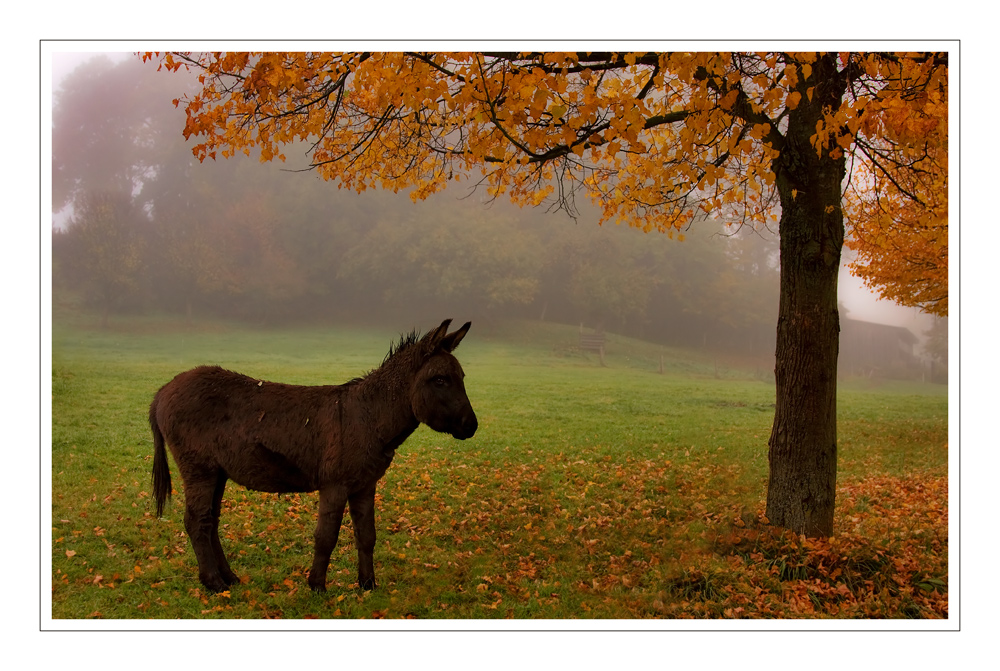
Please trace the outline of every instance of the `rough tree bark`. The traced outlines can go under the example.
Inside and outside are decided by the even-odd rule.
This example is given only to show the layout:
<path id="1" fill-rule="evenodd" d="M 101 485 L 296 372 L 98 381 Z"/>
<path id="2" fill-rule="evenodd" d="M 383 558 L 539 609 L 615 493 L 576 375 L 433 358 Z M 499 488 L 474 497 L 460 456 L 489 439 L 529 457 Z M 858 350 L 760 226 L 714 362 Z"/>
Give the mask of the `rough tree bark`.
<path id="1" fill-rule="evenodd" d="M 789 113 L 786 144 L 774 165 L 782 208 L 780 223 L 781 284 L 776 351 L 776 412 L 769 444 L 770 471 L 766 513 L 770 522 L 814 538 L 833 534 L 837 456 L 837 361 L 839 348 L 838 277 L 845 226 L 841 206 L 845 159 L 842 154 L 833 158 L 827 149 L 820 156 L 810 143 L 825 106 L 838 106 L 845 90 L 833 56 L 825 55 L 813 66 L 820 83 L 809 100 L 804 94 L 800 105 Z"/>

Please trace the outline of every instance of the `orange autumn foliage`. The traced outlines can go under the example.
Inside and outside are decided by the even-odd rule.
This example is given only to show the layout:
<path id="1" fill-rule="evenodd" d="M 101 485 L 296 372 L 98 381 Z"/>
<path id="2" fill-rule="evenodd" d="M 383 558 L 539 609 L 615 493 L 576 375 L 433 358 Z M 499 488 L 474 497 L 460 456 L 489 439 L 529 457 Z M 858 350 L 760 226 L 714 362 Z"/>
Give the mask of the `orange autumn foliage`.
<path id="1" fill-rule="evenodd" d="M 904 60 L 894 67 L 877 96 L 879 102 L 877 110 L 864 115 L 856 132 L 864 134 L 865 142 L 858 142 L 851 185 L 845 194 L 845 207 L 853 227 L 846 246 L 859 254 L 850 269 L 884 297 L 905 305 L 917 306 L 931 314 L 946 316 L 948 312 L 948 108 L 946 73 L 927 68 L 917 68 L 913 62 Z M 921 91 L 906 90 L 901 82 L 925 79 L 928 85 Z"/>
<path id="2" fill-rule="evenodd" d="M 183 101 L 188 115 L 185 136 L 200 138 L 193 151 L 201 160 L 259 149 L 261 160 L 284 159 L 283 148 L 290 143 L 308 143 L 312 166 L 325 178 L 359 192 L 370 188 L 407 189 L 420 200 L 456 181 L 474 180 L 522 205 L 551 201 L 573 213 L 573 195 L 583 192 L 601 208 L 602 220 L 669 232 L 688 224 L 700 211 L 714 212 L 740 224 L 767 225 L 778 221 L 773 162 L 785 148 L 783 123 L 788 111 L 810 100 L 824 83 L 812 70 L 817 54 L 803 53 L 257 53 L 143 54 L 170 71 L 183 67 L 199 71 L 203 90 Z M 886 297 L 939 314 L 947 313 L 947 55 L 929 54 L 839 53 L 840 74 L 850 77 L 849 91 L 838 108 L 827 109 L 811 140 L 813 151 L 850 154 L 850 177 L 842 202 L 848 226 L 848 246 L 858 253 L 851 269 Z"/>

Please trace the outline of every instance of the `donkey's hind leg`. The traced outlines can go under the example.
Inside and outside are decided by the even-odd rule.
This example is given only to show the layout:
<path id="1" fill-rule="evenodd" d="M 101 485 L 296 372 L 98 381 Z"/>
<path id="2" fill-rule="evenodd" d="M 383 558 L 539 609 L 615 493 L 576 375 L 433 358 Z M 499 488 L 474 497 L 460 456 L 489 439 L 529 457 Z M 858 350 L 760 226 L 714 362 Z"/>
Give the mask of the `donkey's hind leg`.
<path id="1" fill-rule="evenodd" d="M 239 578 L 231 568 L 222 548 L 218 531 L 221 512 L 221 506 L 226 485 L 228 480 L 228 475 L 220 469 L 213 496 L 213 505 L 212 509 L 213 521 L 211 540 L 213 550 L 221 577 L 227 585 L 232 585 L 240 582 Z"/>
<path id="2" fill-rule="evenodd" d="M 228 586 L 220 571 L 221 567 L 218 558 L 221 553 L 216 527 L 218 519 L 215 509 L 214 501 L 222 496 L 217 496 L 219 472 L 209 473 L 185 474 L 185 498 L 186 504 L 184 524 L 196 556 L 199 568 L 199 579 L 206 588 L 214 592 L 225 591 Z M 218 554 L 215 547 L 219 548 Z"/>

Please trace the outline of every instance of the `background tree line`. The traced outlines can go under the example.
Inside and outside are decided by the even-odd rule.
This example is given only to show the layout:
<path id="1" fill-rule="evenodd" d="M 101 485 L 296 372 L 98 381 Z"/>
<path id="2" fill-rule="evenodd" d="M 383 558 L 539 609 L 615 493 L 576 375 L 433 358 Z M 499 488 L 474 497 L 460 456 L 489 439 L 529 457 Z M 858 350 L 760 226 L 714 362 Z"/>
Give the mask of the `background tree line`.
<path id="1" fill-rule="evenodd" d="M 184 115 L 171 104 L 195 78 L 163 77 L 137 60 L 95 59 L 78 68 L 55 95 L 53 142 L 54 209 L 60 217 L 52 232 L 55 300 L 78 301 L 108 316 L 121 311 L 161 311 L 192 320 L 202 315 L 249 320 L 258 323 L 321 319 L 416 322 L 441 314 L 496 321 L 512 318 L 544 319 L 598 328 L 677 345 L 720 347 L 763 355 L 773 353 L 778 290 L 777 239 L 766 232 L 728 230 L 712 221 L 697 222 L 684 232 L 683 242 L 622 227 L 594 227 L 598 213 L 581 205 L 579 223 L 565 216 L 488 198 L 482 191 L 445 192 L 415 203 L 404 193 L 338 190 L 312 175 L 296 174 L 293 152 L 284 171 L 250 156 L 198 163 L 180 134 Z"/>

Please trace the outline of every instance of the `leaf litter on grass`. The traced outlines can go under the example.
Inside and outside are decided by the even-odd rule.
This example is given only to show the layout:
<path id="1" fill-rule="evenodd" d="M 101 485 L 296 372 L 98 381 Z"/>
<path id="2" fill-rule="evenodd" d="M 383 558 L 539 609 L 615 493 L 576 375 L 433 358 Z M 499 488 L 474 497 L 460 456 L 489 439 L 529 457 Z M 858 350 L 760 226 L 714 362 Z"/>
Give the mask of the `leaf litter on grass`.
<path id="1" fill-rule="evenodd" d="M 768 386 L 742 382 L 680 379 L 618 371 L 559 367 L 538 371 L 542 384 L 527 389 L 504 376 L 524 372 L 493 364 L 493 378 L 469 383 L 490 429 L 459 449 L 429 431 L 418 432 L 401 450 L 378 490 L 376 568 L 379 590 L 359 593 L 351 521 L 347 517 L 331 564 L 329 593 L 315 596 L 306 587 L 316 509 L 316 495 L 270 495 L 229 485 L 224 502 L 222 542 L 242 583 L 223 595 L 208 595 L 199 587 L 196 564 L 183 529 L 183 489 L 180 485 L 164 519 L 153 518 L 149 498 L 146 410 L 149 392 L 173 366 L 90 361 L 62 360 L 53 392 L 53 617 L 164 618 L 822 618 L 940 618 L 948 616 L 947 477 L 941 469 L 941 429 L 933 422 L 908 431 L 912 418 L 946 416 L 946 403 L 923 406 L 911 396 L 875 430 L 860 419 L 844 424 L 843 439 L 853 444 L 852 466 L 840 475 L 835 537 L 813 542 L 770 527 L 764 518 L 762 497 L 766 487 L 766 446 Z M 846 409 L 893 405 L 896 398 L 843 395 Z M 579 390 L 571 396 L 546 396 L 535 389 Z M 889 447 L 910 460 L 880 458 Z M 665 411 L 649 398 L 676 399 Z M 505 390 L 516 387 L 525 393 L 515 402 Z M 878 439 L 899 434 L 892 446 Z"/>

